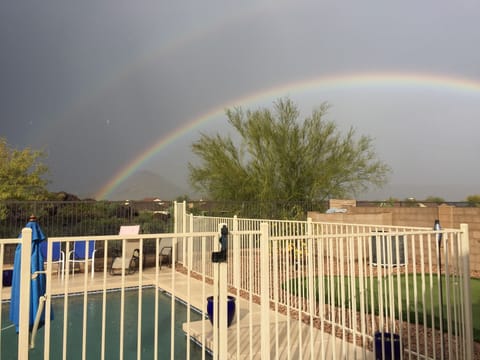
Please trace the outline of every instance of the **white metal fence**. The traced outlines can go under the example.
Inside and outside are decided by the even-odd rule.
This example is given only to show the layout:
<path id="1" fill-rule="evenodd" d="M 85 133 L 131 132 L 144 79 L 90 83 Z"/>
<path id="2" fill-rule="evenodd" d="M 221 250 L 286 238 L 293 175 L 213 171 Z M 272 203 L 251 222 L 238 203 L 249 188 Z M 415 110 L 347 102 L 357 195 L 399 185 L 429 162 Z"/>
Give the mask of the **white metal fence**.
<path id="1" fill-rule="evenodd" d="M 266 322 L 272 326 L 250 334 L 250 339 L 238 336 L 237 343 L 229 341 L 230 353 L 256 355 L 251 345 L 258 339 L 268 338 L 268 356 L 272 358 L 332 358 L 345 357 L 368 358 L 372 351 L 383 352 L 384 358 L 394 358 L 397 344 L 402 359 L 471 359 L 473 346 L 470 282 L 468 228 L 435 230 L 426 228 L 305 222 L 186 216 L 186 231 L 212 231 L 222 223 L 228 224 L 231 236 L 228 259 L 228 284 L 230 292 L 246 300 L 249 305 L 259 303 L 262 314 L 261 326 Z M 194 260 L 185 263 L 189 270 L 214 279 L 214 268 L 211 262 L 204 263 L 200 253 L 212 250 L 212 244 L 206 243 L 200 238 L 185 239 Z M 236 331 L 239 335 L 246 325 L 252 332 L 257 324 L 254 318 L 236 322 Z M 381 345 L 391 341 L 398 343 L 390 348 Z M 326 334 L 330 335 L 329 342 L 323 340 Z"/>
<path id="2" fill-rule="evenodd" d="M 473 346 L 469 259 L 468 228 L 434 230 L 423 228 L 398 227 L 228 218 L 213 218 L 188 215 L 184 203 L 175 207 L 176 224 L 174 234 L 156 234 L 97 236 L 88 239 L 104 243 L 105 253 L 96 257 L 95 274 L 93 280 L 86 271 L 74 275 L 67 271 L 63 279 L 55 274 L 51 260 L 52 243 L 60 242 L 66 254 L 72 249 L 73 243 L 84 238 L 72 237 L 50 238 L 46 271 L 47 282 L 44 333 L 42 352 L 45 359 L 52 358 L 52 345 L 61 349 L 59 358 L 70 358 L 69 318 L 71 312 L 68 300 L 73 292 L 82 295 L 81 346 L 77 355 L 87 359 L 89 348 L 87 333 L 94 322 L 100 323 L 101 332 L 96 341 L 100 343 L 100 351 L 94 358 L 110 358 L 112 345 L 117 348 L 118 358 L 129 358 L 125 353 L 127 339 L 134 344 L 137 359 L 143 358 L 145 349 L 152 349 L 152 358 L 178 358 L 177 343 L 182 342 L 185 349 L 185 358 L 194 358 L 191 337 L 201 344 L 199 358 L 208 357 L 207 348 L 215 359 L 298 359 L 372 358 L 375 347 L 383 359 L 393 358 L 397 349 L 402 359 L 472 359 Z M 130 255 L 123 251 L 121 276 L 110 275 L 112 259 L 107 256 L 109 246 L 119 239 L 124 250 L 130 241 L 136 241 L 140 250 L 139 265 L 134 274 L 128 275 Z M 119 289 L 121 298 L 118 314 L 118 336 L 113 345 L 108 343 L 107 337 L 109 303 L 107 294 L 110 288 Z M 169 309 L 160 306 L 156 290 L 153 308 L 142 308 L 145 286 L 163 289 L 171 295 Z M 210 325 L 204 317 L 193 319 L 190 308 L 206 312 L 206 296 L 212 295 L 221 302 L 214 310 L 215 326 Z M 223 223 L 229 230 L 226 262 L 212 263 L 212 252 L 219 252 L 219 229 Z M 18 358 L 28 359 L 29 328 L 23 317 L 18 338 Z M 124 293 L 131 287 L 138 289 L 135 325 L 125 319 L 128 303 Z M 176 298 L 182 299 L 187 309 L 182 331 L 188 336 L 176 339 L 174 326 L 178 306 Z M 170 311 L 169 351 L 165 354 L 158 341 L 167 326 L 158 322 L 159 313 Z M 92 290 L 100 292 L 102 299 L 102 312 L 98 319 L 88 317 Z M 50 319 L 53 295 L 63 295 L 63 323 Z M 232 326 L 226 328 L 226 294 L 236 296 L 236 311 Z M 28 230 L 21 239 L 0 239 L 0 270 L 4 270 L 3 257 L 5 244 L 30 244 Z M 167 245 L 172 247 L 171 257 L 182 267 L 161 268 L 161 248 Z M 22 272 L 22 299 L 28 290 L 31 276 L 27 270 Z M 142 249 L 153 242 L 155 249 L 154 259 L 145 259 Z M 28 268 L 30 246 L 23 246 L 22 266 Z M 61 339 L 51 339 L 52 327 L 61 327 Z M 153 326 L 147 326 L 142 314 L 148 312 L 153 319 Z M 129 339 L 125 329 L 135 327 L 136 340 Z M 28 314 L 28 300 L 21 304 L 21 314 Z M 7 289 L 2 286 L 0 295 L 4 300 Z M 4 346 L 3 328 L 0 340 Z"/>
<path id="3" fill-rule="evenodd" d="M 72 272 L 73 264 L 67 260 L 64 277 L 59 275 L 51 260 L 53 243 L 61 243 L 63 251 L 68 254 L 72 251 L 75 242 L 84 241 L 86 237 L 49 237 L 47 255 L 45 260 L 46 290 L 43 310 L 45 323 L 37 332 L 29 320 L 30 306 L 30 282 L 38 273 L 31 274 L 30 267 L 32 238 L 30 229 L 24 229 L 18 239 L 0 239 L 0 270 L 12 269 L 12 264 L 3 264 L 5 246 L 22 244 L 20 318 L 18 337 L 8 317 L 9 310 L 10 288 L 0 283 L 0 299 L 2 303 L 0 343 L 1 358 L 27 359 L 34 354 L 34 358 L 55 359 L 79 358 L 84 359 L 119 359 L 144 358 L 163 359 L 190 358 L 191 342 L 182 336 L 183 331 L 175 326 L 177 321 L 188 322 L 191 317 L 204 318 L 196 313 L 203 311 L 201 303 L 192 304 L 185 286 L 178 286 L 178 280 L 181 275 L 171 263 L 171 259 L 175 259 L 178 239 L 182 239 L 182 234 L 153 234 L 92 236 L 87 239 L 95 242 L 95 246 L 103 249 L 103 254 L 96 254 L 94 266 L 91 262 Z M 113 259 L 108 255 L 112 247 L 117 247 L 120 240 L 119 267 L 114 275 L 112 271 Z M 131 265 L 132 254 L 120 250 L 131 248 L 139 248 L 138 262 Z M 146 298 L 148 292 L 159 287 L 162 291 L 154 291 L 154 301 L 146 308 Z M 212 244 L 217 232 L 209 233 L 205 232 L 201 235 Z M 155 247 L 154 255 L 147 258 L 141 249 Z M 163 247 L 171 247 L 168 260 L 161 257 Z M 168 305 L 158 300 L 162 293 L 168 294 Z M 111 300 L 112 289 L 120 299 L 114 306 Z M 185 308 L 182 319 L 177 319 L 179 306 Z M 93 313 L 95 306 L 92 302 L 95 297 L 101 311 Z M 169 314 L 168 319 L 158 322 L 165 312 Z M 96 270 L 93 277 L 87 269 L 93 266 Z M 208 350 L 204 345 L 196 354 L 204 353 Z M 108 332 L 114 329 L 116 334 L 114 338 Z M 96 335 L 92 338 L 88 331 L 93 331 Z M 132 291 L 136 296 L 128 296 Z M 135 333 L 132 337 L 132 328 Z"/>

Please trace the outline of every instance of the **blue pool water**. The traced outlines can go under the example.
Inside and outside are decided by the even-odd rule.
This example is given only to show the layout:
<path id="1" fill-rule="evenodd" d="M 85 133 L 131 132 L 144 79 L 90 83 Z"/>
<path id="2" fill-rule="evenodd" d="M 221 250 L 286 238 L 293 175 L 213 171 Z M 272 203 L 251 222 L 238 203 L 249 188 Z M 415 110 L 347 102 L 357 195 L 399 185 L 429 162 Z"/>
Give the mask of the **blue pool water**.
<path id="1" fill-rule="evenodd" d="M 102 294 L 89 294 L 87 309 L 87 359 L 100 359 L 101 349 Z M 68 309 L 69 313 L 68 322 L 67 359 L 81 359 L 83 308 L 83 296 L 68 296 Z M 106 359 L 119 359 L 120 312 L 121 293 L 117 291 L 107 293 L 106 332 Z M 125 292 L 124 347 L 124 359 L 132 359 L 137 357 L 137 322 L 138 290 L 129 290 Z M 142 291 L 142 338 L 141 349 L 142 359 L 153 359 L 154 343 L 154 313 L 155 291 L 152 287 Z M 171 311 L 171 297 L 159 290 L 158 343 L 158 359 L 170 359 Z M 55 318 L 51 323 L 51 334 L 50 359 L 62 359 L 63 317 L 64 298 L 53 298 L 52 303 Z M 17 335 L 14 327 L 10 327 L 9 316 L 9 303 L 3 303 L 2 310 L 1 359 L 17 359 Z M 187 340 L 181 325 L 186 322 L 187 308 L 184 304 L 176 301 L 175 310 L 175 345 L 174 354 L 176 359 L 186 359 Z M 35 349 L 30 350 L 30 359 L 43 359 L 44 328 L 41 328 L 37 335 Z M 201 359 L 202 349 L 192 342 L 189 350 L 192 359 Z M 200 320 L 201 315 L 191 309 L 191 321 Z M 210 354 L 206 354 L 207 359 L 211 358 Z"/>

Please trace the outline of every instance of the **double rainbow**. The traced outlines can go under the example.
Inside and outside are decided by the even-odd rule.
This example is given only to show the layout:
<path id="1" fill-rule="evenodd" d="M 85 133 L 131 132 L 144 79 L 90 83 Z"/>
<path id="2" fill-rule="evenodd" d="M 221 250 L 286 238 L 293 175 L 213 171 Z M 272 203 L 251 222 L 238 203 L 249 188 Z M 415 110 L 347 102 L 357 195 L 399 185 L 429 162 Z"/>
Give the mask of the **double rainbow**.
<path id="1" fill-rule="evenodd" d="M 94 197 L 99 200 L 108 198 L 116 188 L 137 170 L 151 159 L 158 153 L 183 136 L 204 124 L 223 115 L 226 109 L 238 106 L 246 106 L 267 101 L 272 101 L 280 97 L 314 91 L 363 88 L 402 88 L 415 90 L 421 88 L 433 90 L 480 94 L 480 81 L 460 77 L 436 74 L 416 73 L 384 72 L 376 73 L 358 73 L 324 76 L 287 83 L 243 96 L 222 104 L 209 110 L 203 114 L 187 121 L 181 126 L 160 138 L 135 157 L 112 176 L 105 185 L 101 187 Z"/>

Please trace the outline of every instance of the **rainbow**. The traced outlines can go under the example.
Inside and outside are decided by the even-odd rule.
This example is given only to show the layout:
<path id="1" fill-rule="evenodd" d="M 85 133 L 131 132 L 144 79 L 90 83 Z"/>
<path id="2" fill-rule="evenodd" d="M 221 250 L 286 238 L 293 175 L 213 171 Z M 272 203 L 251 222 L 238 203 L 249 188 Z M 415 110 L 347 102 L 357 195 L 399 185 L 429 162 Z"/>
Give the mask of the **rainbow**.
<path id="1" fill-rule="evenodd" d="M 227 108 L 239 106 L 250 106 L 268 101 L 272 101 L 280 97 L 300 94 L 312 91 L 364 88 L 396 88 L 413 89 L 423 88 L 454 92 L 475 93 L 480 93 L 480 82 L 466 78 L 439 74 L 390 72 L 378 72 L 374 73 L 356 73 L 324 76 L 286 83 L 266 89 L 237 98 L 213 108 L 201 115 L 189 120 L 185 124 L 157 140 L 118 171 L 110 179 L 95 195 L 95 199 L 105 199 L 123 182 L 139 168 L 168 146 L 186 134 L 198 128 L 203 124 L 222 116 Z"/>

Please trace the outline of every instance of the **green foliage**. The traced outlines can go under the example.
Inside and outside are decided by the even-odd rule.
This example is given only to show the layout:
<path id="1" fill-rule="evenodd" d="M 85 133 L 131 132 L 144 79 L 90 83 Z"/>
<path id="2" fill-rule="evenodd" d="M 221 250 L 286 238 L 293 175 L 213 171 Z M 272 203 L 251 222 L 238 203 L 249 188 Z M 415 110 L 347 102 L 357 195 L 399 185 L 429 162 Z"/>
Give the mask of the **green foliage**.
<path id="1" fill-rule="evenodd" d="M 8 201 L 0 202 L 0 206 L 6 209 L 6 218 L 0 222 L 0 238 L 16 237 L 27 221 L 30 214 L 35 214 L 44 231 L 48 237 L 63 236 L 117 235 L 122 225 L 128 225 L 139 224 L 141 229 L 142 233 L 164 233 L 173 231 L 173 217 L 169 215 L 173 212 L 160 213 L 146 203 L 132 203 L 126 206 L 124 202 L 89 201 Z"/>
<path id="2" fill-rule="evenodd" d="M 393 197 L 389 197 L 389 198 L 382 202 L 381 202 L 379 206 L 382 207 L 393 207 L 396 205 L 394 204 L 400 201 L 397 198 Z"/>
<path id="3" fill-rule="evenodd" d="M 327 202 L 311 201 L 287 201 L 277 200 L 275 201 L 267 201 L 263 202 L 253 201 L 191 201 L 187 203 L 189 213 L 196 215 L 223 217 L 232 217 L 236 215 L 241 218 L 268 219 L 299 220 L 306 221 L 308 211 L 324 212 L 327 208 Z"/>
<path id="4" fill-rule="evenodd" d="M 411 197 L 404 199 L 404 205 L 408 207 L 416 207 L 418 206 L 418 202 L 415 198 Z"/>
<path id="5" fill-rule="evenodd" d="M 430 196 L 425 199 L 425 202 L 428 202 L 440 204 L 445 203 L 445 199 L 441 197 L 435 196 Z"/>
<path id="6" fill-rule="evenodd" d="M 470 206 L 479 207 L 480 207 L 480 195 L 476 194 L 477 195 L 471 195 L 466 198 L 468 199 L 466 199 Z"/>
<path id="7" fill-rule="evenodd" d="M 140 211 L 138 216 L 135 219 L 136 223 L 140 225 L 143 233 L 151 234 L 158 233 L 163 233 L 173 231 L 168 225 L 167 221 L 160 218 L 155 217 L 155 214 L 150 211 Z"/>
<path id="8" fill-rule="evenodd" d="M 185 194 L 186 195 L 177 196 L 175 200 L 175 201 L 179 202 L 188 201 L 190 200 L 189 196 Z"/>
<path id="9" fill-rule="evenodd" d="M 42 200 L 47 199 L 48 195 L 46 188 L 47 182 L 43 177 L 48 171 L 47 167 L 40 161 L 44 156 L 43 152 L 26 148 L 22 150 L 18 150 L 10 147 L 5 138 L 0 138 L 0 201 L 7 200 Z M 1 212 L 4 213 L 4 208 Z"/>
<path id="10" fill-rule="evenodd" d="M 323 104 L 301 123 L 299 121 L 299 110 L 290 99 L 282 99 L 275 102 L 273 111 L 266 109 L 245 112 L 239 108 L 225 111 L 229 122 L 240 136 L 240 144 L 236 145 L 230 136 L 210 136 L 202 133 L 200 140 L 192 144 L 192 150 L 201 160 L 199 165 L 189 164 L 190 180 L 193 186 L 212 200 L 231 200 L 260 201 L 283 200 L 289 201 L 322 200 L 332 197 L 340 198 L 366 190 L 371 186 L 379 186 L 383 185 L 390 170 L 386 164 L 378 160 L 372 146 L 372 140 L 364 135 L 356 139 L 355 132 L 352 128 L 345 134 L 341 134 L 335 123 L 324 119 L 329 105 Z"/>

